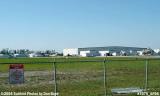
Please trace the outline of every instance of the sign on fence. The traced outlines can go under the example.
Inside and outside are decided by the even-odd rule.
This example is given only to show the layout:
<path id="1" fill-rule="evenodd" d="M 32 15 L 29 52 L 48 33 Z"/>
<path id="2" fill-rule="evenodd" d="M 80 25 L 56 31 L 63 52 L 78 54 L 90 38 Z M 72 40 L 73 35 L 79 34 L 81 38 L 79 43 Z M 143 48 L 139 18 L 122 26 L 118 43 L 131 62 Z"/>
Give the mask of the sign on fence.
<path id="1" fill-rule="evenodd" d="M 10 84 L 19 84 L 24 83 L 24 65 L 22 64 L 11 64 L 9 67 L 9 80 Z"/>

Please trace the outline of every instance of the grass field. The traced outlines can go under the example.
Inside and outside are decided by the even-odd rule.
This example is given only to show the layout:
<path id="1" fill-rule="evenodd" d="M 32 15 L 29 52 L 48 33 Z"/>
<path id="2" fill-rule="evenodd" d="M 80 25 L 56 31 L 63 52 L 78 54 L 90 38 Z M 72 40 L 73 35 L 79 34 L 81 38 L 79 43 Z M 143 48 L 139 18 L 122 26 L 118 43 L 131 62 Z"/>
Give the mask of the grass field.
<path id="1" fill-rule="evenodd" d="M 59 96 L 104 96 L 104 76 L 103 78 L 104 72 L 103 68 L 104 70 L 103 62 L 104 58 L 98 57 L 92 57 L 88 58 L 55 58 L 57 59 L 51 58 L 27 58 L 5 59 L 0 59 L 0 92 L 8 91 L 23 92 L 53 92 L 54 90 L 53 69 L 54 69 L 53 64 L 54 63 L 49 63 L 41 64 L 40 62 L 51 62 L 56 61 L 57 71 L 57 81 Z M 114 88 L 118 88 L 137 87 L 144 88 L 145 82 L 145 66 L 146 60 L 145 58 L 133 57 L 110 57 L 108 58 L 107 58 L 105 63 L 106 67 L 106 77 L 107 93 L 111 95 L 111 89 Z M 158 58 L 149 58 L 148 63 L 148 87 L 149 91 L 154 91 L 160 92 L 160 59 Z M 8 78 L 9 64 L 2 64 L 4 63 L 27 63 L 23 65 L 25 66 L 25 83 L 20 85 L 12 85 L 8 83 Z M 92 61 L 90 62 L 79 62 L 81 61 Z M 39 63 L 35 64 L 32 62 L 39 62 Z"/>

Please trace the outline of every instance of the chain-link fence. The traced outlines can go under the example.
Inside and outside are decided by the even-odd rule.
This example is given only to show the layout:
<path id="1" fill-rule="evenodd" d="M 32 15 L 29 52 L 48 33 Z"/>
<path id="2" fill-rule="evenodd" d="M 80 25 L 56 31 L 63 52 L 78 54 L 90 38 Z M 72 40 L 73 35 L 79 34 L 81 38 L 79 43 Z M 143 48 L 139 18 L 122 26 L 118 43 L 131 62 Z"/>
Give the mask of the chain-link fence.
<path id="1" fill-rule="evenodd" d="M 124 96 L 124 92 L 132 92 L 125 88 L 130 88 L 136 90 L 142 89 L 146 92 L 160 92 L 160 59 L 140 59 L 136 58 L 130 59 L 112 59 L 104 58 L 98 59 L 94 58 L 90 59 L 91 58 L 85 59 L 67 59 L 69 58 L 60 59 L 56 59 L 38 60 L 22 61 L 24 60 L 11 62 L 5 61 L 0 62 L 0 92 L 30 92 L 34 93 L 43 92 L 43 94 L 48 96 L 53 94 L 48 93 L 58 93 L 58 96 L 114 96 L 112 95 Z M 9 64 L 24 64 L 24 84 L 9 84 Z M 132 96 L 136 96 L 139 94 L 127 94 L 127 96 L 131 95 Z M 114 93 L 116 89 L 117 93 Z M 120 93 L 117 92 L 120 91 Z"/>

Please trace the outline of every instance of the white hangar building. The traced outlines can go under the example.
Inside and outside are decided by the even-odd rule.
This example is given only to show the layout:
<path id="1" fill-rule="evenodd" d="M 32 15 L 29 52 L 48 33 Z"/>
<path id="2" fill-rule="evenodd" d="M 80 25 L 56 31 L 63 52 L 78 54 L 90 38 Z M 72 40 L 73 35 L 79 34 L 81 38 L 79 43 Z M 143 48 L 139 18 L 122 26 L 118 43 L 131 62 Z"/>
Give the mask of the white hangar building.
<path id="1" fill-rule="evenodd" d="M 65 48 L 67 49 L 63 49 L 63 56 L 68 56 L 69 55 L 74 56 L 78 56 L 79 55 L 78 51 L 79 53 L 78 48 Z"/>
<path id="2" fill-rule="evenodd" d="M 115 46 L 110 46 L 108 47 L 94 47 L 78 48 L 72 48 L 64 49 L 63 51 L 63 55 L 66 56 L 70 56 L 68 55 L 75 56 L 89 57 L 92 56 L 107 56 L 109 54 L 114 54 L 114 55 L 116 54 L 114 53 L 119 54 L 123 51 L 129 55 L 132 55 L 137 53 L 137 51 L 141 51 L 145 49 L 148 49 L 146 48 L 131 47 Z M 132 53 L 132 54 L 130 53 L 131 51 Z"/>

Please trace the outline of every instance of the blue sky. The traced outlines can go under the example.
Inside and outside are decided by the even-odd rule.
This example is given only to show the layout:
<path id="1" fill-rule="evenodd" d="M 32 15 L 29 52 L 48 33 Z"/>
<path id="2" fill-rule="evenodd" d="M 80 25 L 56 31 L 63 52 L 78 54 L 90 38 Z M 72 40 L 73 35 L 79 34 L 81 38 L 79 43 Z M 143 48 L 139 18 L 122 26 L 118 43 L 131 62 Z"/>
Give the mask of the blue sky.
<path id="1" fill-rule="evenodd" d="M 11 49 L 20 48 L 24 48 L 37 50 L 52 49 L 61 50 L 64 48 L 89 47 L 94 46 L 130 46 L 143 47 L 160 48 L 159 42 L 160 40 L 160 1 L 158 0 L 0 0 L 0 48 L 13 48 Z"/>

